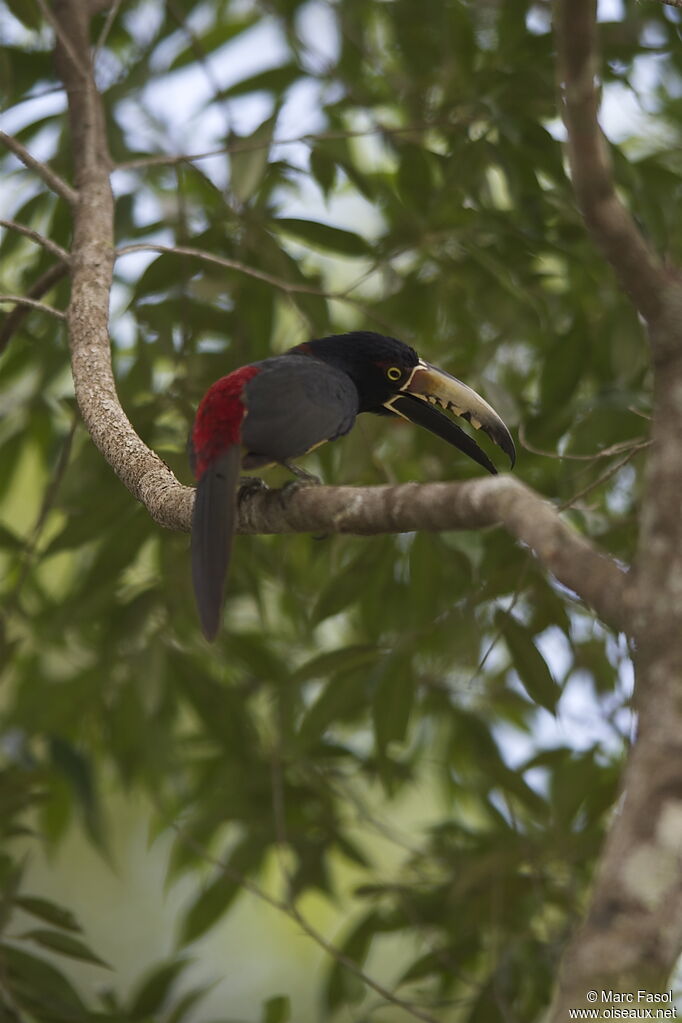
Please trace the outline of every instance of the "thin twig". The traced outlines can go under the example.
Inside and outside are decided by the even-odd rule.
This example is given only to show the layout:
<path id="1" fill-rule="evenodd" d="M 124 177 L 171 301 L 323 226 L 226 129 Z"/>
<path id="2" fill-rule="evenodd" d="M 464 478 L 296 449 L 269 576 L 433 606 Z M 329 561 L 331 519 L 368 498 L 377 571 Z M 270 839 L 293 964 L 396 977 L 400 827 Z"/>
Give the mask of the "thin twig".
<path id="1" fill-rule="evenodd" d="M 604 471 L 600 476 L 564 502 L 557 506 L 557 511 L 564 511 L 614 475 L 625 465 L 641 450 L 649 446 L 652 442 L 648 440 L 634 445 L 628 444 L 627 454 L 624 458 Z M 467 683 L 467 689 L 472 686 L 481 672 L 488 658 L 502 636 L 501 630 L 497 630 L 486 649 L 474 673 Z M 510 613 L 518 602 L 528 571 L 530 563 L 526 562 L 521 569 L 511 601 L 506 612 Z M 593 459 L 604 456 L 607 452 L 605 451 L 593 456 L 573 456 Z M 622 445 L 614 445 L 608 450 L 611 454 L 616 453 L 616 449 L 622 449 Z"/>
<path id="2" fill-rule="evenodd" d="M 29 238 L 68 265 L 70 261 L 69 253 L 56 243 L 34 230 L 26 226 L 15 221 L 10 220 L 0 219 L 0 227 L 15 231 Z"/>
<path id="3" fill-rule="evenodd" d="M 0 141 L 12 152 L 17 156 L 26 167 L 34 171 L 48 186 L 51 190 L 64 199 L 71 205 L 75 204 L 79 194 L 46 164 L 34 158 L 18 139 L 0 130 Z"/>
<path id="4" fill-rule="evenodd" d="M 10 598 L 15 604 L 27 577 L 34 559 L 38 543 L 43 532 L 50 512 L 54 506 L 69 463 L 74 438 L 79 420 L 78 413 L 74 412 L 69 430 L 61 447 L 53 475 L 45 491 L 39 512 L 30 535 L 22 551 L 23 563 L 17 581 L 10 594 Z"/>
<path id="5" fill-rule="evenodd" d="M 115 164 L 117 170 L 133 170 L 153 166 L 168 166 L 185 162 L 189 163 L 219 155 L 243 152 L 298 143 L 311 144 L 322 141 L 336 141 L 349 139 L 370 137 L 378 135 L 405 135 L 424 132 L 439 127 L 439 122 L 425 124 L 396 127 L 379 126 L 371 129 L 345 130 L 333 130 L 317 133 L 309 133 L 277 139 L 264 140 L 244 139 L 210 150 L 192 154 L 162 155 L 140 158 Z"/>
<path id="6" fill-rule="evenodd" d="M 200 65 L 209 87 L 213 94 L 209 102 L 219 103 L 219 107 L 224 123 L 224 134 L 229 135 L 231 128 L 229 109 L 225 103 L 220 103 L 221 86 L 213 71 L 209 57 L 200 40 L 183 14 L 172 0 L 166 0 L 169 12 L 189 41 L 190 45 L 195 57 L 196 62 Z"/>
<path id="7" fill-rule="evenodd" d="M 100 52 L 105 44 L 114 21 L 121 6 L 122 0 L 114 0 L 114 2 L 108 10 L 105 22 L 95 45 L 93 56 L 93 67 L 96 63 Z"/>
<path id="8" fill-rule="evenodd" d="M 18 296 L 6 294 L 0 294 L 0 304 L 10 303 L 25 306 L 43 311 L 61 320 L 66 320 L 66 315 L 64 312 L 37 300 L 31 299 L 24 296 Z"/>
<path id="9" fill-rule="evenodd" d="M 172 825 L 180 840 L 190 848 L 206 862 L 218 867 L 224 874 L 269 906 L 295 921 L 304 933 L 329 955 L 357 977 L 386 1001 L 402 1009 L 410 1015 L 427 1023 L 439 1023 L 436 1019 L 413 1004 L 400 998 L 362 970 L 360 966 L 340 949 L 326 939 L 300 912 L 293 904 L 289 904 L 269 894 L 256 883 L 228 863 L 212 855 L 178 825 Z"/>
<path id="10" fill-rule="evenodd" d="M 169 254 L 190 256 L 221 267 L 238 271 L 267 283 L 288 293 L 295 292 L 313 294 L 326 296 L 326 292 L 311 285 L 297 284 L 253 268 L 238 261 L 223 257 L 198 249 L 186 247 L 151 244 L 133 244 L 117 250 L 116 256 L 120 257 L 131 253 L 148 251 Z"/>
<path id="11" fill-rule="evenodd" d="M 371 808 L 364 802 L 362 797 L 353 789 L 348 779 L 344 777 L 343 781 L 331 776 L 330 772 L 323 771 L 318 767 L 311 764 L 310 769 L 322 784 L 345 803 L 351 803 L 355 811 L 354 816 L 348 815 L 348 819 L 352 827 L 359 822 L 373 829 L 386 840 L 390 842 L 414 859 L 421 855 L 424 851 L 418 846 L 410 843 L 407 838 L 400 835 L 395 825 L 379 818 Z"/>
<path id="12" fill-rule="evenodd" d="M 315 286 L 288 281 L 229 258 L 217 256 L 209 252 L 189 247 L 154 244 L 132 244 L 117 250 L 116 256 L 120 257 L 131 253 L 148 251 L 169 254 L 190 256 L 221 267 L 238 271 L 255 278 L 289 293 L 299 293 L 312 294 L 331 299 L 344 300 L 352 290 L 365 280 L 367 275 L 363 274 L 361 278 L 350 286 L 338 292 L 329 292 Z"/>
<path id="13" fill-rule="evenodd" d="M 582 461 L 589 462 L 608 457 L 628 451 L 632 448 L 638 449 L 649 443 L 648 441 L 634 440 L 622 441 L 596 452 L 584 455 L 555 452 L 539 448 L 531 444 L 526 437 L 524 424 L 520 422 L 518 430 L 519 441 L 524 448 L 530 452 L 544 457 L 561 460 Z"/>
<path id="14" fill-rule="evenodd" d="M 647 440 L 636 444 L 631 447 L 623 459 L 608 468 L 601 474 L 569 499 L 557 506 L 557 511 L 564 511 L 614 475 L 624 466 L 640 451 L 650 446 L 653 441 Z"/>
<path id="15" fill-rule="evenodd" d="M 88 75 L 87 69 L 82 63 L 79 55 L 74 48 L 70 39 L 48 6 L 45 0 L 37 0 L 41 12 L 46 20 L 52 27 L 64 50 L 68 55 L 74 67 L 79 73 L 82 78 L 86 79 Z"/>
<path id="16" fill-rule="evenodd" d="M 289 843 L 286 830 L 286 815 L 280 734 L 281 736 L 281 714 L 278 714 L 278 719 L 276 727 L 276 737 L 271 759 L 271 782 L 273 815 L 276 849 L 280 871 L 286 886 L 286 903 L 291 911 L 294 907 L 295 896 L 293 879 L 286 862 L 286 848 Z"/>
<path id="17" fill-rule="evenodd" d="M 471 689 L 482 671 L 489 657 L 502 637 L 502 633 L 501 629 L 497 628 L 483 654 L 474 672 L 471 676 L 466 684 L 467 689 Z M 529 570 L 531 562 L 527 560 L 522 566 L 519 572 L 511 600 L 506 609 L 506 614 L 510 615 L 520 598 Z"/>
<path id="18" fill-rule="evenodd" d="M 375 270 L 375 266 L 362 274 L 348 286 L 338 291 L 330 291 L 311 285 L 295 283 L 258 270 L 243 263 L 202 250 L 187 247 L 150 244 L 133 244 L 117 250 L 115 254 L 117 258 L 135 252 L 151 251 L 160 253 L 190 256 L 224 268 L 236 270 L 280 289 L 290 298 L 295 294 L 310 294 L 349 304 L 363 311 L 367 318 L 385 331 L 392 333 L 396 331 L 395 326 L 376 314 L 362 299 L 351 297 L 351 292 L 362 284 Z M 304 315 L 306 329 L 310 330 L 310 324 Z M 295 305 L 294 310 L 300 314 L 301 310 Z"/>
<path id="19" fill-rule="evenodd" d="M 68 274 L 68 268 L 64 262 L 57 262 L 46 271 L 31 285 L 24 298 L 39 299 Z M 0 354 L 4 351 L 12 336 L 30 312 L 30 308 L 27 304 L 18 305 L 10 312 L 4 316 L 0 331 Z"/>

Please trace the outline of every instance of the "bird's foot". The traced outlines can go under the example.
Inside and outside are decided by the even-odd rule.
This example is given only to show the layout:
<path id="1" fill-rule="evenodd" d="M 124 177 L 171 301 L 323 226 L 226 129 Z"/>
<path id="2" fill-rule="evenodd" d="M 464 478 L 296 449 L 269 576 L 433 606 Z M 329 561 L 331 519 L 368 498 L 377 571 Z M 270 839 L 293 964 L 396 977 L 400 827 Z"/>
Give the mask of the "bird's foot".
<path id="1" fill-rule="evenodd" d="M 243 476 L 239 478 L 238 501 L 241 501 L 260 491 L 269 489 L 262 478 L 253 476 Z"/>
<path id="2" fill-rule="evenodd" d="M 278 493 L 284 498 L 287 498 L 297 491 L 311 486 L 319 484 L 320 480 L 293 479 L 295 480 L 290 480 L 283 484 Z"/>
<path id="3" fill-rule="evenodd" d="M 299 483 L 303 483 L 309 485 L 321 485 L 322 482 L 318 476 L 310 473 L 298 466 L 287 461 L 282 463 L 297 479 L 285 485 L 284 487 L 295 486 Z"/>

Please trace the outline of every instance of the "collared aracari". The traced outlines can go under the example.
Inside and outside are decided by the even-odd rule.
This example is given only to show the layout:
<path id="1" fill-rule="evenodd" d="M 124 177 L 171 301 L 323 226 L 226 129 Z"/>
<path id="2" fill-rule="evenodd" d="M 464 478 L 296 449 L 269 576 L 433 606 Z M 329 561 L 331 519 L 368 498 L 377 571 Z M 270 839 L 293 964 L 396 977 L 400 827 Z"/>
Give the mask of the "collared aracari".
<path id="1" fill-rule="evenodd" d="M 452 412 L 488 434 L 515 464 L 515 449 L 509 430 L 490 405 L 464 383 L 419 358 L 414 349 L 393 338 L 370 332 L 355 332 L 309 341 L 279 355 L 238 368 L 212 384 L 198 407 L 190 441 L 190 459 L 197 482 L 191 537 L 193 585 L 205 638 L 214 639 L 218 629 L 235 520 L 240 470 L 258 469 L 278 463 L 286 465 L 325 442 L 335 440 L 350 431 L 359 412 L 396 415 L 422 426 L 464 452 L 492 474 L 496 468 L 476 442 L 436 406 Z"/>

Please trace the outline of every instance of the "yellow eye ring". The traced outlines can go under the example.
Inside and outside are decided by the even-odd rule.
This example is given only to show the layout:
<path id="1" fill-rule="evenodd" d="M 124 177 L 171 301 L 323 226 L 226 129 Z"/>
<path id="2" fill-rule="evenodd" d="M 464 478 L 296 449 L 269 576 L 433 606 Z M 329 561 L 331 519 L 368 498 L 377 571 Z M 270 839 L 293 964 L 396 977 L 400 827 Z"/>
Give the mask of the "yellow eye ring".
<path id="1" fill-rule="evenodd" d="M 387 377 L 392 381 L 396 381 L 400 379 L 402 375 L 402 373 L 400 369 L 396 367 L 391 367 L 387 369 Z"/>

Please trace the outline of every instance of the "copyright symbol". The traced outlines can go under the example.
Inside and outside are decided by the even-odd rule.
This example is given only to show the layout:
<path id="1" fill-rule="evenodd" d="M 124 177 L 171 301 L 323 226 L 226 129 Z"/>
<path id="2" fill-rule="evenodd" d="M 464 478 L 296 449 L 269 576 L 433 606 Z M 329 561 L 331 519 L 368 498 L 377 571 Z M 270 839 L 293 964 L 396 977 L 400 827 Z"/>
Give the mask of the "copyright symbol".
<path id="1" fill-rule="evenodd" d="M 586 996 L 587 1000 L 592 1003 L 597 1001 L 598 995 L 597 990 L 589 990 Z"/>

